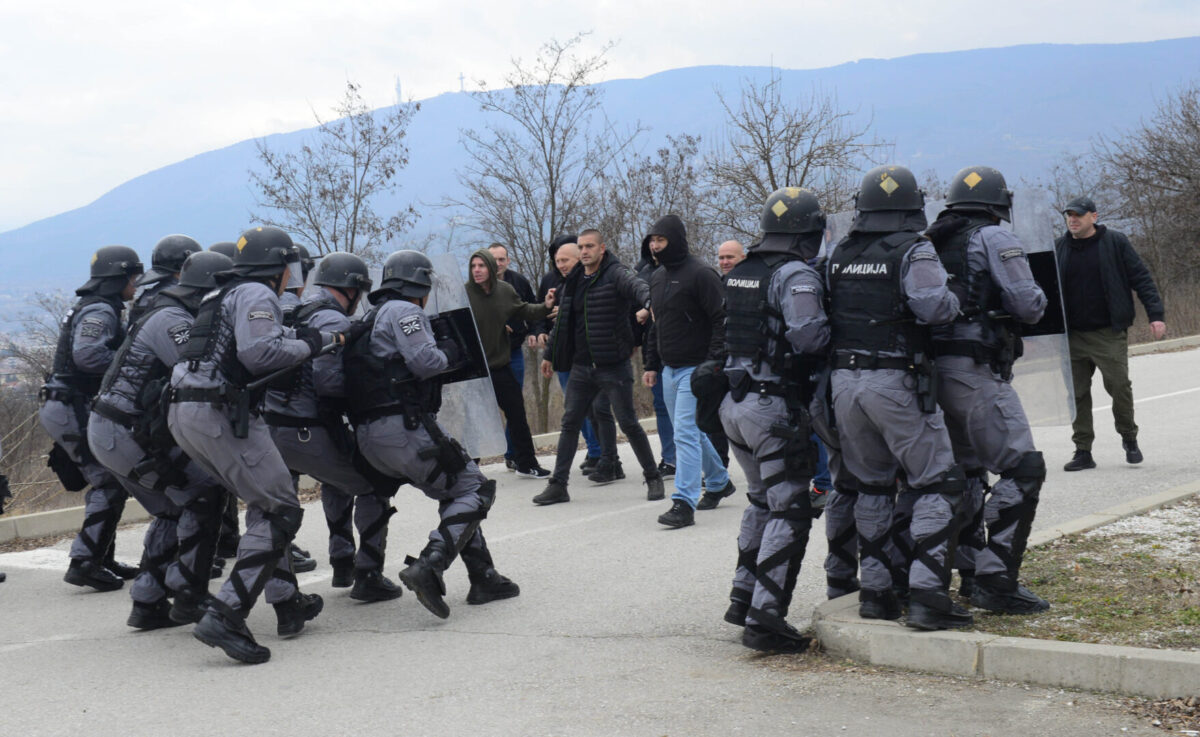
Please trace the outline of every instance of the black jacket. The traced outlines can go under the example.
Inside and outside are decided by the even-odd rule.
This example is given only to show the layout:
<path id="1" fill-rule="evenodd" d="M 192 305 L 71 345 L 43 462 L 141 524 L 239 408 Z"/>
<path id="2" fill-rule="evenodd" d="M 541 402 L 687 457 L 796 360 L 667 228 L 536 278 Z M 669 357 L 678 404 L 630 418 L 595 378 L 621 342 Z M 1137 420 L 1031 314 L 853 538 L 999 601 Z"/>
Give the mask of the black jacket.
<path id="1" fill-rule="evenodd" d="M 649 300 L 649 287 L 611 253 L 606 252 L 594 281 L 580 296 L 580 291 L 585 269 L 582 262 L 567 276 L 558 296 L 559 311 L 545 356 L 557 371 L 570 370 L 575 352 L 575 338 L 578 321 L 584 319 L 593 366 L 610 366 L 628 360 L 634 349 L 634 338 L 628 317 L 631 310 L 641 309 Z"/>
<path id="2" fill-rule="evenodd" d="M 1096 246 L 1099 250 L 1100 276 L 1109 310 L 1112 328 L 1116 331 L 1126 330 L 1133 322 L 1135 314 L 1132 292 L 1136 291 L 1151 322 L 1164 321 L 1165 311 L 1161 297 L 1147 268 L 1124 234 L 1110 229 L 1103 225 L 1097 225 L 1098 237 Z M 1068 231 L 1054 242 L 1059 273 L 1065 274 L 1071 251 L 1072 236 Z"/>
<path id="3" fill-rule="evenodd" d="M 522 347 L 525 337 L 543 321 L 530 322 L 517 318 L 513 318 L 507 322 L 507 326 L 513 330 L 509 335 L 511 351 L 515 351 Z M 530 283 L 524 276 L 509 267 L 501 278 L 512 286 L 520 297 L 526 302 L 537 302 L 534 292 Z M 545 297 L 543 293 L 542 297 L 543 301 Z"/>
<path id="4" fill-rule="evenodd" d="M 652 272 L 650 280 L 651 305 L 655 320 L 645 345 L 645 370 L 660 371 L 664 365 L 676 368 L 695 366 L 709 359 L 722 359 L 724 355 L 724 323 L 725 317 L 723 284 L 715 269 L 688 254 L 685 228 L 677 216 L 668 215 L 657 221 L 649 234 L 666 236 L 669 244 L 656 256 L 660 266 Z"/>
<path id="5" fill-rule="evenodd" d="M 556 289 L 556 301 L 562 298 L 562 285 L 565 280 L 556 267 L 552 269 L 541 277 L 537 293 L 537 301 L 544 301 L 550 289 Z M 554 320 L 547 318 L 530 324 L 530 333 L 534 335 L 550 334 L 554 325 Z"/>

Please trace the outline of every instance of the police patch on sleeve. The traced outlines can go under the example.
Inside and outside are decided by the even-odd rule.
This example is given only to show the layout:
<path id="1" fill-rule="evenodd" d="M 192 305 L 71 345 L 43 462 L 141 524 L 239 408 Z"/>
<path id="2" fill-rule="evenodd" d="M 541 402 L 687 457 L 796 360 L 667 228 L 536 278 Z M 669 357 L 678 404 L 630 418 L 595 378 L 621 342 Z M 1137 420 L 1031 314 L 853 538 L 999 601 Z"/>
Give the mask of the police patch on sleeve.
<path id="1" fill-rule="evenodd" d="M 914 263 L 925 260 L 930 260 L 937 261 L 938 257 L 935 253 L 931 253 L 926 251 L 916 251 L 909 256 L 909 262 Z"/>
<path id="2" fill-rule="evenodd" d="M 817 288 L 813 285 L 796 285 L 791 287 L 790 292 L 792 294 L 817 294 Z"/>
<path id="3" fill-rule="evenodd" d="M 1020 248 L 1013 248 L 1000 251 L 998 255 L 1001 261 L 1008 261 L 1015 258 L 1023 257 L 1026 253 Z"/>
<path id="4" fill-rule="evenodd" d="M 103 329 L 101 325 L 89 324 L 85 321 L 80 327 L 79 334 L 82 337 L 99 337 L 102 335 Z"/>
<path id="5" fill-rule="evenodd" d="M 168 334 L 176 345 L 183 345 L 188 342 L 190 335 L 190 325 L 186 322 L 167 328 Z"/>
<path id="6" fill-rule="evenodd" d="M 399 323 L 401 330 L 406 337 L 414 334 L 423 330 L 420 315 L 413 315 L 401 319 Z"/>
<path id="7" fill-rule="evenodd" d="M 250 311 L 247 317 L 248 320 L 265 319 L 269 320 L 273 322 L 275 320 L 274 315 L 271 311 Z"/>

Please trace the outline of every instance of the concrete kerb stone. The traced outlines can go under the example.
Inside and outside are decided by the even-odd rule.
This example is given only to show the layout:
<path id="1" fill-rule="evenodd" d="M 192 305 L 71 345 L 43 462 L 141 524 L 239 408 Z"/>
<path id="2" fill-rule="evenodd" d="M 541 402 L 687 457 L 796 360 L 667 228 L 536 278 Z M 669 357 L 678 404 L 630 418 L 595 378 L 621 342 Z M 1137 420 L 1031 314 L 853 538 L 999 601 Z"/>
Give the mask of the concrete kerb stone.
<path id="1" fill-rule="evenodd" d="M 1171 698 L 1195 696 L 1200 690 L 1200 653 L 1004 637 L 975 632 L 916 632 L 895 622 L 859 619 L 857 595 L 853 594 L 819 604 L 813 614 L 813 627 L 824 650 L 833 655 L 864 663 L 959 676 L 964 675 L 1094 691 L 1116 692 L 1150 698 Z M 1200 482 L 1193 482 L 1153 495 L 1130 501 L 1032 535 L 1030 545 L 1044 544 L 1065 535 L 1087 531 L 1129 516 L 1143 513 L 1200 493 Z"/>
<path id="2" fill-rule="evenodd" d="M 0 543 L 19 538 L 32 538 L 68 534 L 78 531 L 84 519 L 84 507 L 79 506 L 64 509 L 16 516 L 0 521 Z M 149 519 L 151 515 L 133 498 L 129 498 L 122 516 L 122 523 L 140 522 Z"/>

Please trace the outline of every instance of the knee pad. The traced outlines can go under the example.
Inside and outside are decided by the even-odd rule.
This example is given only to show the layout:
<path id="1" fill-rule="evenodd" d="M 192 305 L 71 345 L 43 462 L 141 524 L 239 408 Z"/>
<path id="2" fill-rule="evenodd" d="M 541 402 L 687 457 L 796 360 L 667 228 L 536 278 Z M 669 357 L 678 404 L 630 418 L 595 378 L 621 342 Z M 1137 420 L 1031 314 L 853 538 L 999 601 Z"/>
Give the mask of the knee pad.
<path id="1" fill-rule="evenodd" d="M 1047 470 L 1042 452 L 1038 451 L 1030 451 L 1023 454 L 1017 464 L 1001 473 L 1002 478 L 1014 480 L 1027 499 L 1037 500 L 1047 474 Z"/>
<path id="2" fill-rule="evenodd" d="M 925 494 L 961 495 L 967 488 L 967 476 L 960 464 L 954 464 L 946 471 L 938 481 L 923 487 L 913 489 L 916 493 Z"/>
<path id="3" fill-rule="evenodd" d="M 273 532 L 277 533 L 282 540 L 282 545 L 285 546 L 293 540 L 300 529 L 304 511 L 301 507 L 286 507 L 280 511 L 264 515 L 270 524 Z"/>

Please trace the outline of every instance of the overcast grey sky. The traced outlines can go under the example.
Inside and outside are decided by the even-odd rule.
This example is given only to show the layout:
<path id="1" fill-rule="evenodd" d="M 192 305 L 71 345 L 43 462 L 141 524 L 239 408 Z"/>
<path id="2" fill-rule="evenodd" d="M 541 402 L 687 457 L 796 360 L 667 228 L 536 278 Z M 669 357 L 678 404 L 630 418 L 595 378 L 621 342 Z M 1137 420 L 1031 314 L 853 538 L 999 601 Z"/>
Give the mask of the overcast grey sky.
<path id="1" fill-rule="evenodd" d="M 419 99 L 458 89 L 460 72 L 470 80 L 498 81 L 513 57 L 531 57 L 544 40 L 590 29 L 594 41 L 617 40 L 604 78 L 638 77 L 673 68 L 703 64 L 776 65 L 787 68 L 818 68 L 854 60 L 1027 43 L 1116 43 L 1200 35 L 1200 3 L 1196 0 L 1089 0 L 1085 2 L 1014 0 L 977 4 L 940 0 L 804 0 L 756 2 L 598 0 L 588 3 L 500 0 L 485 3 L 343 0 L 210 0 L 201 3 L 128 0 L 0 0 L 0 232 L 88 203 L 125 180 L 186 157 L 252 137 L 311 126 L 313 108 L 324 112 L 340 95 L 347 78 L 361 84 L 367 100 L 377 106 L 393 103 L 398 78 L 406 95 Z"/>

